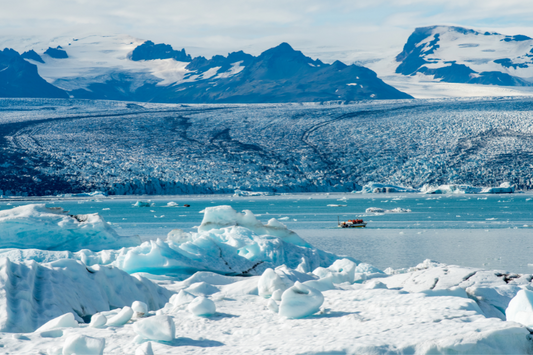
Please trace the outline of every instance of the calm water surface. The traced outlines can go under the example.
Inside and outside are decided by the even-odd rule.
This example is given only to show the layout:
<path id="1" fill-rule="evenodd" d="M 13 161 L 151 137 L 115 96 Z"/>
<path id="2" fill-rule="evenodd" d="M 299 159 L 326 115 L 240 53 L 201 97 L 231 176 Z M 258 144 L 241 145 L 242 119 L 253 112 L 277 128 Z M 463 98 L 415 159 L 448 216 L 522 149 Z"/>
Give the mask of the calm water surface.
<path id="1" fill-rule="evenodd" d="M 265 223 L 271 218 L 277 218 L 317 247 L 342 255 L 347 255 L 383 269 L 388 267 L 397 268 L 413 266 L 427 258 L 450 264 L 508 270 L 515 272 L 533 273 L 533 194 L 499 195 L 463 195 L 459 196 L 404 194 L 370 195 L 346 194 L 296 194 L 298 195 L 260 197 L 192 196 L 81 198 L 0 199 L 0 210 L 30 203 L 44 203 L 48 206 L 62 207 L 72 214 L 99 213 L 122 235 L 139 235 L 142 239 L 164 238 L 169 231 L 176 228 L 191 230 L 200 224 L 206 207 L 221 205 L 230 205 L 238 211 L 252 210 L 259 220 Z M 337 220 L 348 220 L 353 218 L 362 218 L 369 223 L 366 229 L 346 230 L 336 228 Z M 411 210 L 411 213 L 365 213 L 370 206 L 391 210 L 398 207 Z M 135 201 L 149 201 L 153 203 L 152 207 L 133 207 Z M 188 203 L 191 207 L 166 207 L 170 200 L 181 205 Z"/>

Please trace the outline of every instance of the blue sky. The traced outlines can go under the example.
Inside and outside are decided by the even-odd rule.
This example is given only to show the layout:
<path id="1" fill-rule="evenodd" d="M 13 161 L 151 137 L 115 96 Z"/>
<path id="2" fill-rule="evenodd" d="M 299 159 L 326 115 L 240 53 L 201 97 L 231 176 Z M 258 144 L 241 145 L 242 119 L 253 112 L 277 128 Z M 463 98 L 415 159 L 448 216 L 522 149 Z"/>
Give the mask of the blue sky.
<path id="1" fill-rule="evenodd" d="M 58 35 L 105 34 L 125 33 L 139 38 L 168 43 L 177 48 L 184 47 L 194 55 L 206 55 L 221 54 L 240 49 L 255 54 L 283 42 L 287 42 L 309 55 L 327 60 L 337 58 L 345 60 L 364 59 L 399 51 L 415 27 L 440 24 L 461 26 L 510 34 L 525 34 L 533 37 L 533 1 L 515 0 L 376 0 L 372 1 L 346 0 L 327 1 L 309 0 L 226 0 L 222 1 L 206 0 L 154 0 L 150 1 L 128 0 L 1 0 L 3 4 L 0 14 L 0 34 L 7 36 L 39 36 L 51 38 Z"/>

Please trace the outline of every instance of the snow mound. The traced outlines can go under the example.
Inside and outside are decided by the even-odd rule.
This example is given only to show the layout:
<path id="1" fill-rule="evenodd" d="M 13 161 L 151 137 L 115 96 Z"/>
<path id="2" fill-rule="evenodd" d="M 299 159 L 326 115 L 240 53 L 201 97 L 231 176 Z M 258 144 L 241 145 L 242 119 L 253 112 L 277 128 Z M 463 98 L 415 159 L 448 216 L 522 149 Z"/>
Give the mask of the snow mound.
<path id="1" fill-rule="evenodd" d="M 374 207 L 369 207 L 371 208 L 367 208 L 365 212 L 368 213 L 407 213 L 412 212 L 410 209 L 406 209 L 398 207 L 391 210 L 388 210 L 380 208 Z"/>
<path id="2" fill-rule="evenodd" d="M 137 300 L 142 300 L 153 310 L 161 308 L 170 298 L 171 292 L 140 276 L 131 276 L 117 268 L 101 266 L 87 267 L 82 263 L 75 260 L 65 259 L 46 264 L 41 264 L 34 261 L 15 263 L 6 258 L 0 258 L 0 287 L 2 294 L 0 298 L 0 331 L 13 332 L 31 332 L 48 322 L 60 316 L 69 317 L 73 316 L 78 322 L 83 322 L 82 317 L 87 317 L 102 311 L 108 311 L 112 308 L 123 307 Z M 57 326 L 63 326 L 63 318 L 59 318 Z"/>
<path id="3" fill-rule="evenodd" d="M 281 299 L 281 303 L 279 307 L 279 314 L 288 318 L 301 318 L 309 316 L 319 311 L 320 307 L 324 303 L 324 298 L 321 292 L 308 286 L 304 285 L 297 281 L 295 284 L 284 292 Z"/>
<path id="4" fill-rule="evenodd" d="M 46 250 L 58 250 L 77 251 L 83 249 L 98 251 L 106 249 L 116 249 L 138 245 L 141 240 L 137 237 L 126 237 L 120 236 L 97 214 L 75 215 L 69 215 L 62 208 L 48 208 L 43 204 L 31 204 L 13 208 L 9 210 L 0 211 L 0 248 L 34 248 Z"/>
<path id="5" fill-rule="evenodd" d="M 508 306 L 505 312 L 507 321 L 513 321 L 524 325 L 530 328 L 533 326 L 533 292 L 529 290 L 524 289 L 517 292 L 516 296 L 510 301 Z"/>

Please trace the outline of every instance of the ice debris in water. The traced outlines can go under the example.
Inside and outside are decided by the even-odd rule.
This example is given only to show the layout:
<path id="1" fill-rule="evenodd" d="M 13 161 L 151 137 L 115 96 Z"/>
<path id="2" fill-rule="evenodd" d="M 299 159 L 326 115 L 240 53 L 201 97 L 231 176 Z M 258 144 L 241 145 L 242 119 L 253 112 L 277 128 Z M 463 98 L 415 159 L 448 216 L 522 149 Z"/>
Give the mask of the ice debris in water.
<path id="1" fill-rule="evenodd" d="M 44 204 L 31 204 L 0 211 L 0 229 L 2 233 L 0 237 L 0 248 L 33 248 L 45 250 L 59 250 L 78 251 L 82 249 L 88 249 L 94 251 L 98 251 L 106 249 L 118 249 L 138 245 L 141 241 L 139 237 L 132 237 L 120 236 L 97 214 L 70 215 L 60 207 L 47 208 Z"/>
<path id="2" fill-rule="evenodd" d="M 175 337 L 175 324 L 173 318 L 169 316 L 163 315 L 156 315 L 158 316 L 149 317 L 145 319 L 139 320 L 134 323 L 133 327 L 135 332 L 143 339 L 159 341 L 172 341 Z"/>
<path id="3" fill-rule="evenodd" d="M 214 302 L 206 297 L 201 296 L 196 298 L 188 305 L 187 309 L 193 314 L 197 316 L 208 317 L 214 315 L 216 311 L 216 306 Z"/>
<path id="4" fill-rule="evenodd" d="M 365 212 L 368 213 L 405 213 L 412 212 L 410 209 L 406 209 L 398 207 L 391 210 L 387 210 L 382 208 L 372 207 L 368 208 L 367 208 Z"/>
<path id="5" fill-rule="evenodd" d="M 85 335 L 77 334 L 78 335 L 73 335 L 67 338 L 63 347 L 62 355 L 102 355 L 105 347 L 105 339 L 103 338 L 90 337 Z"/>
<path id="6" fill-rule="evenodd" d="M 171 201 L 167 203 L 167 207 L 176 207 L 180 205 L 175 202 Z"/>
<path id="7" fill-rule="evenodd" d="M 132 206 L 137 207 L 152 207 L 153 205 L 153 203 L 145 201 L 138 201 Z"/>
<path id="8" fill-rule="evenodd" d="M 301 318 L 309 316 L 319 311 L 320 307 L 324 301 L 324 297 L 321 292 L 311 287 L 304 285 L 297 281 L 294 285 L 285 291 L 282 296 L 281 303 L 279 307 L 279 314 L 288 318 Z"/>

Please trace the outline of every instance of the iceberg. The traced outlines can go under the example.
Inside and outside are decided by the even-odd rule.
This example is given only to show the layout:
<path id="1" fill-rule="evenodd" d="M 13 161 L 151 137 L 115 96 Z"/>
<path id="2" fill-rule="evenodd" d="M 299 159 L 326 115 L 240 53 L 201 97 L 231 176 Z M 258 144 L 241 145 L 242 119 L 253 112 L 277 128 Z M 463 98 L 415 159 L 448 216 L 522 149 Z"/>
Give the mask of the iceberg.
<path id="1" fill-rule="evenodd" d="M 510 193 L 514 193 L 515 191 L 516 186 L 512 185 L 508 182 L 502 182 L 499 187 L 489 187 L 483 188 L 481 192 L 479 193 L 486 194 L 491 194 Z"/>
<path id="2" fill-rule="evenodd" d="M 43 250 L 76 251 L 83 249 L 88 249 L 92 251 L 100 251 L 106 249 L 118 249 L 124 247 L 129 247 L 140 244 L 140 237 L 119 236 L 98 214 L 70 215 L 60 207 L 47 207 L 43 204 L 31 204 L 0 211 L 0 248 L 35 248 Z"/>
<path id="3" fill-rule="evenodd" d="M 245 191 L 238 189 L 234 191 L 234 193 L 233 197 L 242 197 L 261 196 L 270 196 L 275 195 L 271 192 L 267 192 L 249 191 Z"/>
<path id="4" fill-rule="evenodd" d="M 408 187 L 391 185 L 372 182 L 368 182 L 370 183 L 365 184 L 360 191 L 353 191 L 353 193 L 364 193 L 362 194 L 371 193 L 402 193 L 407 192 L 411 193 L 418 192 L 416 189 Z"/>
<path id="5" fill-rule="evenodd" d="M 446 185 L 434 186 L 428 185 L 424 185 L 420 191 L 424 194 L 476 194 L 481 192 L 483 188 L 475 187 L 470 185 L 462 184 L 450 184 Z"/>

